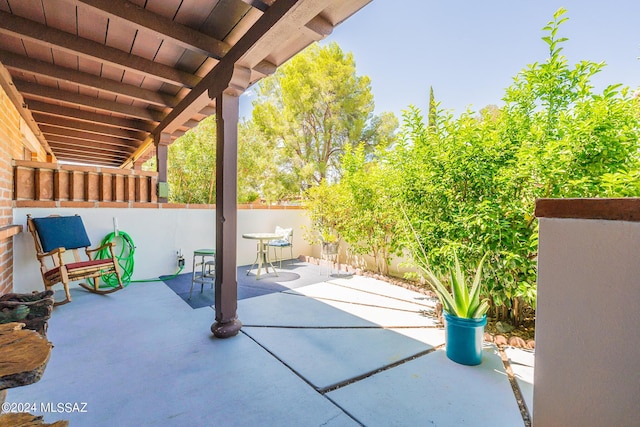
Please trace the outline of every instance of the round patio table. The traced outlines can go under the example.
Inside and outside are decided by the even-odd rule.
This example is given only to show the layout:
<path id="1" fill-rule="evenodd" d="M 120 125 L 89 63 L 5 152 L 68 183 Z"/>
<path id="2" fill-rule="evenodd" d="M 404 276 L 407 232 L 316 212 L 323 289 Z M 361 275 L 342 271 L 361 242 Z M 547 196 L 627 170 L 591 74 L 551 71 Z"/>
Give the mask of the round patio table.
<path id="1" fill-rule="evenodd" d="M 250 272 L 257 263 L 257 267 L 256 280 L 259 280 L 263 264 L 266 273 L 269 273 L 268 269 L 270 265 L 276 276 L 278 275 L 275 268 L 269 260 L 268 241 L 282 238 L 282 234 L 272 233 L 246 233 L 241 236 L 246 239 L 258 240 L 256 258 L 250 269 L 246 272 L 248 276 Z"/>

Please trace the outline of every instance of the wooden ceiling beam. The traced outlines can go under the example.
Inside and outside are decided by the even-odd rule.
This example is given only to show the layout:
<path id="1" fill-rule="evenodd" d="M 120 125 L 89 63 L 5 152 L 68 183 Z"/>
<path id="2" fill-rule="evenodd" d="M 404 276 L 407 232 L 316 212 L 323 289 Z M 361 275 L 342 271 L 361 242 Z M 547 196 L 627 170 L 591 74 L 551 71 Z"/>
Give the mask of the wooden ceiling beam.
<path id="1" fill-rule="evenodd" d="M 67 146 L 79 148 L 83 147 L 88 150 L 91 147 L 97 147 L 102 149 L 106 149 L 113 150 L 122 154 L 127 157 L 136 151 L 137 147 L 131 146 L 113 146 L 109 144 L 105 144 L 97 142 L 85 141 L 58 135 L 50 135 L 48 138 L 53 147 L 56 144 L 66 144 Z"/>
<path id="2" fill-rule="evenodd" d="M 253 70 L 254 70 L 266 76 L 274 74 L 277 69 L 276 65 L 266 60 L 264 60 L 257 64 L 258 65 L 253 66 Z"/>
<path id="3" fill-rule="evenodd" d="M 133 26 L 151 33 L 160 39 L 167 39 L 181 47 L 219 60 L 231 49 L 229 44 L 193 29 L 175 22 L 171 19 L 158 15 L 128 1 L 98 0 L 66 0 L 77 6 L 86 8 L 111 20 L 121 21 Z"/>
<path id="4" fill-rule="evenodd" d="M 316 40 L 320 40 L 326 37 L 332 33 L 334 28 L 332 24 L 320 15 L 317 15 L 306 24 L 305 27 L 310 30 L 317 35 Z"/>
<path id="5" fill-rule="evenodd" d="M 104 166 L 118 168 L 122 162 L 119 158 L 113 158 L 110 160 L 105 159 L 105 157 L 101 157 L 91 156 L 91 153 L 84 155 L 79 153 L 62 150 L 61 155 L 57 160 L 64 162 L 72 162 Z"/>
<path id="6" fill-rule="evenodd" d="M 55 157 L 45 138 L 41 134 L 36 122 L 32 115 L 32 113 L 28 108 L 23 96 L 19 92 L 15 85 L 8 69 L 0 62 L 0 86 L 4 91 L 8 99 L 14 106 L 17 110 L 24 123 L 31 131 L 46 153 Z"/>
<path id="7" fill-rule="evenodd" d="M 121 152 L 107 151 L 99 150 L 94 147 L 90 147 L 91 152 L 93 152 L 98 156 L 102 158 L 107 157 L 119 163 L 127 159 L 126 154 Z M 88 147 L 83 147 L 77 148 L 56 144 L 54 144 L 55 150 L 63 155 L 80 155 L 87 154 Z"/>
<path id="8" fill-rule="evenodd" d="M 106 154 L 112 157 L 116 157 L 119 159 L 125 160 L 131 151 L 132 150 L 114 149 L 108 146 L 107 149 L 101 147 L 96 143 L 90 143 L 80 144 L 76 141 L 71 140 L 71 141 L 65 139 L 61 137 L 56 137 L 51 140 L 51 145 L 57 149 L 63 149 L 67 152 L 73 152 L 86 153 L 90 156 L 91 150 L 99 150 L 101 154 Z"/>
<path id="9" fill-rule="evenodd" d="M 200 122 L 201 121 L 194 120 L 190 120 L 186 122 L 185 122 L 181 128 L 181 129 L 179 130 L 186 131 L 193 128 L 198 126 Z"/>
<path id="10" fill-rule="evenodd" d="M 150 149 L 155 151 L 154 140 L 152 136 L 151 136 L 146 139 L 126 161 L 122 163 L 121 167 L 125 169 L 128 165 L 132 165 L 137 162 L 139 158 L 145 158 Z"/>
<path id="11" fill-rule="evenodd" d="M 0 11 L 0 33 L 29 40 L 37 44 L 103 63 L 157 80 L 174 85 L 182 87 L 192 88 L 201 80 L 198 76 L 178 70 L 166 65 L 154 62 L 102 44 L 67 33 L 9 13 Z"/>
<path id="12" fill-rule="evenodd" d="M 201 80 L 159 124 L 154 134 L 159 135 L 163 132 L 173 133 L 184 123 L 205 107 L 219 94 L 227 88 L 234 73 L 236 62 L 240 59 L 251 49 L 280 21 L 286 16 L 290 16 L 299 13 L 299 5 L 304 3 L 308 7 L 322 9 L 323 2 L 319 1 L 318 4 L 311 4 L 298 0 L 279 0 L 269 7 L 264 13 L 228 52 L 222 60 Z"/>
<path id="13" fill-rule="evenodd" d="M 34 119 L 41 125 L 48 125 L 61 128 L 72 129 L 108 136 L 138 141 L 142 141 L 148 136 L 148 132 L 134 131 L 127 129 L 103 125 L 60 117 L 38 113 L 33 113 Z"/>
<path id="14" fill-rule="evenodd" d="M 110 116 L 79 109 L 53 104 L 32 99 L 26 103 L 30 111 L 57 117 L 67 118 L 77 120 L 82 122 L 100 124 L 107 126 L 132 130 L 136 131 L 151 132 L 155 129 L 155 125 L 151 122 Z"/>
<path id="15" fill-rule="evenodd" d="M 152 110 L 119 103 L 95 97 L 65 91 L 48 86 L 45 86 L 19 80 L 15 80 L 14 82 L 19 91 L 27 98 L 34 97 L 50 99 L 68 104 L 77 105 L 93 108 L 104 111 L 108 113 L 113 112 L 119 113 L 131 117 L 143 120 L 148 120 L 156 122 L 160 122 L 164 115 L 162 112 Z"/>
<path id="16" fill-rule="evenodd" d="M 241 0 L 246 4 L 247 4 L 256 9 L 260 10 L 261 12 L 265 12 L 273 2 L 273 0 L 267 2 L 260 0 Z"/>
<path id="17" fill-rule="evenodd" d="M 19 72 L 25 72 L 47 77 L 88 88 L 94 89 L 119 96 L 123 96 L 162 107 L 174 107 L 179 102 L 177 97 L 159 92 L 149 90 L 139 87 L 118 82 L 98 76 L 67 68 L 60 67 L 45 61 L 36 60 L 2 50 L 0 50 L 0 61 L 9 69 Z"/>
<path id="18" fill-rule="evenodd" d="M 215 114 L 216 111 L 214 106 L 207 105 L 206 107 L 202 108 L 198 111 L 198 113 L 207 117 Z"/>
<path id="19" fill-rule="evenodd" d="M 80 140 L 97 142 L 109 144 L 113 146 L 126 147 L 133 145 L 136 147 L 141 144 L 141 140 L 121 139 L 116 137 L 93 133 L 79 130 L 57 127 L 40 123 L 40 129 L 48 140 L 51 135 L 63 136 Z"/>

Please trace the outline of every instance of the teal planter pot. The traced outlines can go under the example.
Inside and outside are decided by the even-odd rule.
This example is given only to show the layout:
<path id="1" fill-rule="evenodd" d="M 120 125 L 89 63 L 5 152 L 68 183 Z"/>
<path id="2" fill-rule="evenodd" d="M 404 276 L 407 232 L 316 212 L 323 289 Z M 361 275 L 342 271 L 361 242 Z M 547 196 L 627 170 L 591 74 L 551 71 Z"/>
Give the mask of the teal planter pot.
<path id="1" fill-rule="evenodd" d="M 480 364 L 482 360 L 482 349 L 484 330 L 486 323 L 486 315 L 481 318 L 470 319 L 457 317 L 444 312 L 445 324 L 446 350 L 447 357 L 451 360 L 458 363 L 471 366 Z"/>

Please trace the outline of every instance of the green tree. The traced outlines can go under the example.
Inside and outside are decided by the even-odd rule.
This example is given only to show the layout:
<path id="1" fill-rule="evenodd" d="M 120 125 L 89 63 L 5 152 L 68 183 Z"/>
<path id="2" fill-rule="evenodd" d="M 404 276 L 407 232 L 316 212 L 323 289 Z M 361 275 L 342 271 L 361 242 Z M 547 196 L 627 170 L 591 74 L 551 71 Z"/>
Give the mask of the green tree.
<path id="1" fill-rule="evenodd" d="M 308 189 L 304 195 L 304 205 L 307 215 L 311 222 L 311 227 L 305 231 L 304 237 L 309 243 L 314 244 L 324 241 L 334 241 L 340 238 L 338 230 L 346 217 L 346 210 L 347 204 L 345 200 L 345 195 L 341 188 L 336 184 L 330 184 L 325 180 L 319 184 Z"/>
<path id="2" fill-rule="evenodd" d="M 265 139 L 252 121 L 245 121 L 239 124 L 238 151 L 238 201 L 242 203 L 252 202 L 262 197 L 269 203 L 281 200 L 286 193 L 285 186 L 280 180 L 279 165 L 273 160 L 277 158 L 277 147 Z"/>
<path id="3" fill-rule="evenodd" d="M 428 125 L 430 129 L 434 130 L 436 127 L 436 116 L 437 118 L 436 109 L 437 107 L 434 94 L 433 88 L 431 85 L 430 87 L 429 103 L 428 118 Z"/>
<path id="4" fill-rule="evenodd" d="M 215 116 L 210 116 L 200 122 L 196 128 L 190 130 L 168 147 L 168 181 L 170 190 L 169 201 L 175 203 L 215 203 L 215 171 L 216 139 Z"/>
<path id="5" fill-rule="evenodd" d="M 168 162 L 168 177 L 170 189 L 170 201 L 174 203 L 215 203 L 216 130 L 215 117 L 211 116 L 205 119 L 197 126 L 178 139 L 169 147 Z M 239 123 L 238 136 L 238 203 L 252 202 L 262 197 L 271 202 L 278 200 L 284 191 L 278 179 L 278 165 L 273 162 L 275 148 L 262 138 L 251 121 Z"/>
<path id="6" fill-rule="evenodd" d="M 391 113 L 377 117 L 373 116 L 374 104 L 369 77 L 356 75 L 355 62 L 351 53 L 345 54 L 336 43 L 332 43 L 324 47 L 314 44 L 279 68 L 275 75 L 260 82 L 257 89 L 257 98 L 254 102 L 253 120 L 267 141 L 278 148 L 276 163 L 280 166 L 281 181 L 293 196 L 310 187 L 317 185 L 325 179 L 339 181 L 339 160 L 346 146 L 355 146 L 361 142 L 370 153 L 379 144 L 387 145 L 393 142 L 393 134 L 398 122 Z"/>
<path id="7" fill-rule="evenodd" d="M 390 170 L 388 163 L 383 160 L 385 152 L 379 152 L 374 161 L 366 157 L 363 144 L 353 149 L 347 149 L 342 161 L 343 176 L 339 184 L 334 185 L 337 191 L 343 194 L 344 212 L 343 218 L 336 226 L 344 241 L 349 244 L 350 250 L 357 255 L 369 255 L 374 258 L 377 272 L 388 274 L 392 255 L 401 256 L 402 217 L 397 201 L 389 189 L 396 186 L 397 175 Z"/>
<path id="8" fill-rule="evenodd" d="M 559 9 L 545 28 L 547 35 L 542 39 L 550 47 L 548 61 L 530 65 L 517 75 L 504 96 L 505 106 L 499 109 L 493 107 L 483 109 L 478 117 L 468 110 L 455 119 L 450 113 L 437 110 L 435 131 L 427 132 L 420 110 L 410 108 L 405 112 L 400 144 L 392 157 L 401 179 L 398 193 L 408 217 L 426 251 L 428 264 L 441 271 L 446 269 L 448 256 L 454 248 L 467 265 L 475 265 L 486 252 L 490 253 L 485 276 L 485 293 L 491 300 L 494 314 L 518 322 L 523 304 L 535 307 L 536 289 L 537 223 L 534 216 L 535 199 L 541 197 L 598 197 L 614 195 L 640 196 L 639 166 L 640 132 L 638 100 L 631 97 L 629 89 L 612 84 L 600 94 L 594 93 L 590 80 L 604 65 L 583 60 L 571 68 L 561 52 L 561 45 L 568 40 L 558 36 L 559 27 L 566 21 L 564 9 Z"/>

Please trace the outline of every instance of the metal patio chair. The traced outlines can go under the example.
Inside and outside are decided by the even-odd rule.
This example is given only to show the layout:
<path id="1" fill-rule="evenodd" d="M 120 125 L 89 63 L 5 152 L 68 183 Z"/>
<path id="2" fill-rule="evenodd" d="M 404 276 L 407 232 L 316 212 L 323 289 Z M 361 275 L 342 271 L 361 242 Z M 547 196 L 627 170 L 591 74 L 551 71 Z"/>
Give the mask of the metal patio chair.
<path id="1" fill-rule="evenodd" d="M 293 239 L 293 228 L 284 228 L 277 226 L 275 232 L 277 234 L 282 235 L 282 238 L 275 240 L 269 241 L 268 245 L 274 249 L 274 255 L 279 262 L 279 267 L 282 268 L 282 264 L 283 252 L 284 248 L 288 247 L 290 249 L 291 257 L 290 259 L 293 259 L 293 251 L 292 247 Z M 276 252 L 279 247 L 280 251 L 280 255 L 278 258 Z"/>

